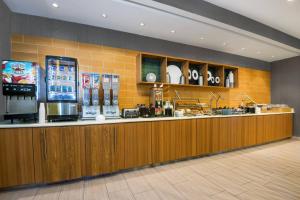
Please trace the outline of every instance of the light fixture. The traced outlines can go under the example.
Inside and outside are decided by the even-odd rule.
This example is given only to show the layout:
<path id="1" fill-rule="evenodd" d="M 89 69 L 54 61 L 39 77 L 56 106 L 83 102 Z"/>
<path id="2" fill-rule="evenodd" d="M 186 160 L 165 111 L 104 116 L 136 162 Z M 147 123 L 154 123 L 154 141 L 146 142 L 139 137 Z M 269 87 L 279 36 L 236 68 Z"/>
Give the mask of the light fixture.
<path id="1" fill-rule="evenodd" d="M 103 18 L 107 18 L 107 14 L 103 13 L 102 16 Z"/>
<path id="2" fill-rule="evenodd" d="M 225 42 L 223 42 L 223 46 L 226 46 L 228 44 Z"/>
<path id="3" fill-rule="evenodd" d="M 204 37 L 200 37 L 200 40 L 204 40 L 205 38 Z"/>
<path id="4" fill-rule="evenodd" d="M 144 26 L 146 25 L 142 22 L 141 21 L 140 26 Z"/>
<path id="5" fill-rule="evenodd" d="M 273 55 L 270 57 L 275 58 L 275 56 Z"/>
<path id="6" fill-rule="evenodd" d="M 60 6 L 58 4 L 54 2 L 53 4 L 52 2 L 52 6 L 55 8 L 58 8 Z"/>
<path id="7" fill-rule="evenodd" d="M 287 0 L 287 2 L 293 2 L 295 0 Z"/>
<path id="8" fill-rule="evenodd" d="M 243 47 L 242 46 L 241 50 L 245 50 L 247 48 Z"/>
<path id="9" fill-rule="evenodd" d="M 259 51 L 255 52 L 258 54 L 261 54 L 261 52 Z"/>
<path id="10" fill-rule="evenodd" d="M 174 34 L 176 31 L 174 30 L 169 31 Z"/>

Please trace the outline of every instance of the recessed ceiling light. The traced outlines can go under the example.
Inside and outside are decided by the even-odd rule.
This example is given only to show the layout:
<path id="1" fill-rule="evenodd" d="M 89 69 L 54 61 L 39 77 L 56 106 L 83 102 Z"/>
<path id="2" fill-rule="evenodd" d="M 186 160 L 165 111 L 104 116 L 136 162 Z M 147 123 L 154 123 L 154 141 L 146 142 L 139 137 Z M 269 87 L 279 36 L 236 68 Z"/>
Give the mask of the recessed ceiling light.
<path id="1" fill-rule="evenodd" d="M 223 46 L 226 46 L 228 44 L 225 42 L 223 42 Z"/>
<path id="2" fill-rule="evenodd" d="M 172 33 L 173 33 L 177 32 L 174 30 L 169 31 Z"/>
<path id="3" fill-rule="evenodd" d="M 273 55 L 270 57 L 274 58 L 276 56 Z"/>
<path id="4" fill-rule="evenodd" d="M 287 2 L 293 2 L 295 0 L 287 0 Z"/>
<path id="5" fill-rule="evenodd" d="M 259 51 L 255 52 L 258 54 L 261 54 L 261 52 Z"/>
<path id="6" fill-rule="evenodd" d="M 142 22 L 141 21 L 140 26 L 144 26 L 146 25 Z"/>
<path id="7" fill-rule="evenodd" d="M 107 14 L 103 13 L 102 16 L 103 18 L 107 18 Z"/>
<path id="8" fill-rule="evenodd" d="M 247 48 L 243 47 L 242 46 L 241 50 L 245 50 Z"/>
<path id="9" fill-rule="evenodd" d="M 204 37 L 200 37 L 200 40 L 204 40 L 205 38 Z"/>
<path id="10" fill-rule="evenodd" d="M 52 6 L 56 8 L 58 8 L 60 6 L 56 3 L 52 3 Z"/>

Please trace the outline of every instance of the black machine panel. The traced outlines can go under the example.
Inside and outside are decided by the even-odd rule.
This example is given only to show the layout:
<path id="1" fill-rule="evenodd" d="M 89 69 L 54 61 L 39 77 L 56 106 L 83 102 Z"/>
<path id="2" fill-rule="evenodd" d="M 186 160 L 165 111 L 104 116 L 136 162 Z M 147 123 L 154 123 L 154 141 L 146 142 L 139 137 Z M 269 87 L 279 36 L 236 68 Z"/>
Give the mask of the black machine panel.
<path id="1" fill-rule="evenodd" d="M 3 83 L 3 95 L 8 96 L 16 95 L 29 96 L 35 96 L 36 94 L 36 88 L 35 84 L 17 84 L 7 83 Z"/>

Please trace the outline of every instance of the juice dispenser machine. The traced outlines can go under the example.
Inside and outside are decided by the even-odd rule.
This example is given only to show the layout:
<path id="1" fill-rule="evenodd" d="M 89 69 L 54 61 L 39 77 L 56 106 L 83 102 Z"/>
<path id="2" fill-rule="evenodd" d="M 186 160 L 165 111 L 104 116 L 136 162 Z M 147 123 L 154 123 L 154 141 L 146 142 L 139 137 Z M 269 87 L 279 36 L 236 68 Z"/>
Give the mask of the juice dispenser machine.
<path id="1" fill-rule="evenodd" d="M 100 115 L 99 97 L 100 79 L 100 75 L 96 73 L 82 73 L 81 76 L 82 97 L 82 119 L 96 119 L 96 116 Z"/>
<path id="2" fill-rule="evenodd" d="M 36 63 L 21 61 L 6 60 L 2 62 L 2 80 L 3 94 L 5 97 L 5 107 L 4 120 L 11 120 L 12 124 L 14 119 L 32 119 L 37 120 L 37 116 L 38 108 L 37 110 L 38 90 L 38 66 Z"/>
<path id="3" fill-rule="evenodd" d="M 102 74 L 102 84 L 104 96 L 103 105 L 103 114 L 107 119 L 120 118 L 120 115 L 118 97 L 120 84 L 119 79 L 119 75 L 111 74 Z M 111 99 L 111 90 L 112 92 L 112 102 Z"/>
<path id="4" fill-rule="evenodd" d="M 46 87 L 47 109 L 46 111 L 47 115 L 47 119 L 50 121 L 72 121 L 78 119 L 78 94 L 77 90 L 78 86 L 77 76 L 78 70 L 77 59 L 73 58 L 62 57 L 52 56 L 46 56 Z"/>

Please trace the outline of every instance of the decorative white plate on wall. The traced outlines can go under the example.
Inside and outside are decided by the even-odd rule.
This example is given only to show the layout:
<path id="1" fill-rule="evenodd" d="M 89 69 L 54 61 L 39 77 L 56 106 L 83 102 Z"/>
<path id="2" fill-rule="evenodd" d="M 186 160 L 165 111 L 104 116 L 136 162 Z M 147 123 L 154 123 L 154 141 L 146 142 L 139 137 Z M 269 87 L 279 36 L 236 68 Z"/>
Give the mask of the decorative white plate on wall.
<path id="1" fill-rule="evenodd" d="M 182 73 L 179 67 L 175 65 L 169 65 L 167 68 L 167 72 L 169 73 L 170 77 L 170 83 L 175 84 L 180 84 L 180 78 L 182 75 Z"/>
<path id="2" fill-rule="evenodd" d="M 153 73 L 148 73 L 146 76 L 146 81 L 149 82 L 155 82 L 156 80 L 156 75 Z"/>

